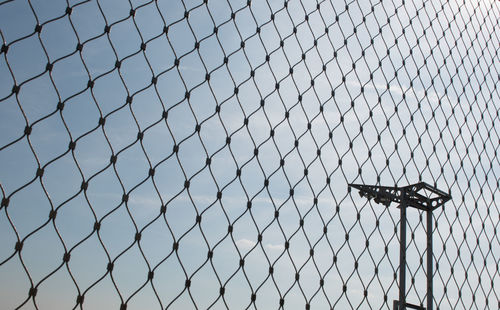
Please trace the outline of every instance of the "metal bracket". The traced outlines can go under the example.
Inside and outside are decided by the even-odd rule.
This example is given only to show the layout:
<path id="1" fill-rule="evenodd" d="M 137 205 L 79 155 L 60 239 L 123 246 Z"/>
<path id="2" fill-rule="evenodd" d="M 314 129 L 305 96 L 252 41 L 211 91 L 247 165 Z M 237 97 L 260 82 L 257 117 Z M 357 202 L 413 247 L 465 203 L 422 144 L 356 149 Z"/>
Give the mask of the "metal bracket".
<path id="1" fill-rule="evenodd" d="M 421 306 L 416 305 L 408 303 L 405 303 L 402 309 L 401 310 L 412 309 L 422 310 L 426 310 L 426 308 Z M 398 300 L 394 300 L 393 303 L 393 310 L 400 310 L 400 307 L 399 309 L 400 303 Z"/>

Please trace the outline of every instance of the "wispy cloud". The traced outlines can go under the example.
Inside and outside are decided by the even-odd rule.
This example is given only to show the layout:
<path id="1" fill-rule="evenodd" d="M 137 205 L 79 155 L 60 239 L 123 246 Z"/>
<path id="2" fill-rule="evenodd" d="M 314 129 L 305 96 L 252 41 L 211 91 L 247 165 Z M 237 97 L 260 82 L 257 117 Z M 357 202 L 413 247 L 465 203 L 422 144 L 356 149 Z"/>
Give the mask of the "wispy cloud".
<path id="1" fill-rule="evenodd" d="M 265 248 L 269 250 L 276 251 L 282 251 L 284 249 L 284 245 L 282 244 L 273 244 L 269 243 L 265 245 Z"/>
<path id="2" fill-rule="evenodd" d="M 248 239 L 240 239 L 236 241 L 236 243 L 237 247 L 241 250 L 247 250 L 252 248 L 255 246 L 256 242 L 253 241 Z"/>
<path id="3" fill-rule="evenodd" d="M 256 245 L 256 242 L 248 239 L 243 239 L 236 240 L 236 243 L 237 247 L 241 250 L 248 250 L 252 248 Z M 271 251 L 280 251 L 284 250 L 284 245 L 282 244 L 276 244 L 268 243 L 264 245 L 264 248 Z"/>

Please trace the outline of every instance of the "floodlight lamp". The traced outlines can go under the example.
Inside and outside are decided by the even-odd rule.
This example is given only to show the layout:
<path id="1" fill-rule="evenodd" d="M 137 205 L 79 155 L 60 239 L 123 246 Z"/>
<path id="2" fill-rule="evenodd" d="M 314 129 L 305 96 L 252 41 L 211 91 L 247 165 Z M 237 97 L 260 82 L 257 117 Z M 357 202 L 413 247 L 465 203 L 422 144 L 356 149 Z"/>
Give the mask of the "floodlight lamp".
<path id="1" fill-rule="evenodd" d="M 391 200 L 387 197 L 379 195 L 377 195 L 374 201 L 378 204 L 382 204 L 386 206 L 389 206 L 391 202 Z"/>

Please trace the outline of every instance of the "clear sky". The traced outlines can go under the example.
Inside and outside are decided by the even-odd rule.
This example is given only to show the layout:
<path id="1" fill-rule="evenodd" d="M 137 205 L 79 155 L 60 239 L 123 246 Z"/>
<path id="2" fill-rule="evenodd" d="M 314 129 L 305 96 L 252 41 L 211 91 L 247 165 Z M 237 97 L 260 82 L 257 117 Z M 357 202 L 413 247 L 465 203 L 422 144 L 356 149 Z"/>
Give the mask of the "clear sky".
<path id="1" fill-rule="evenodd" d="M 496 309 L 498 301 L 500 247 L 498 194 L 500 169 L 498 157 L 499 133 L 500 7 L 497 1 L 380 1 L 252 0 L 66 1 L 18 0 L 0 2 L 0 34 L 3 46 L 0 55 L 0 196 L 0 306 L 6 309 L 119 309 L 125 303 L 128 309 L 278 309 L 283 298 L 283 309 L 390 309 L 398 294 L 399 208 L 378 205 L 348 191 L 348 183 L 403 185 L 424 181 L 450 193 L 454 199 L 434 212 L 435 307 L 442 309 Z M 418 210 L 408 210 L 407 302 L 425 305 L 425 222 Z M 36 297 L 29 297 L 30 287 L 37 287 Z"/>

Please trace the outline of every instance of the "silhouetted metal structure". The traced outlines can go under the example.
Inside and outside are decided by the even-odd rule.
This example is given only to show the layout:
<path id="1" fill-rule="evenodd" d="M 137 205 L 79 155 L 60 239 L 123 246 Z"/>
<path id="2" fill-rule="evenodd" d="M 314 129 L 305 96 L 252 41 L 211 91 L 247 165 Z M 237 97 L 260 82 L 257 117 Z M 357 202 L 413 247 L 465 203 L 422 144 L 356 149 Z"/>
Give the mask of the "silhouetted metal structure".
<path id="1" fill-rule="evenodd" d="M 365 197 L 370 200 L 373 199 L 378 204 L 382 204 L 389 207 L 392 202 L 399 203 L 400 215 L 400 256 L 399 279 L 399 300 L 395 300 L 393 304 L 394 310 L 413 309 L 426 309 L 421 306 L 414 305 L 406 302 L 406 226 L 407 218 L 406 211 L 407 207 L 413 207 L 426 212 L 427 257 L 427 268 L 426 272 L 427 278 L 427 310 L 433 310 L 433 285 L 432 281 L 433 277 L 433 267 L 432 232 L 433 228 L 432 223 L 432 211 L 444 205 L 447 201 L 451 199 L 450 195 L 424 182 L 414 184 L 403 187 L 395 187 L 377 186 L 357 184 L 349 184 L 349 186 L 358 189 L 360 197 Z"/>

